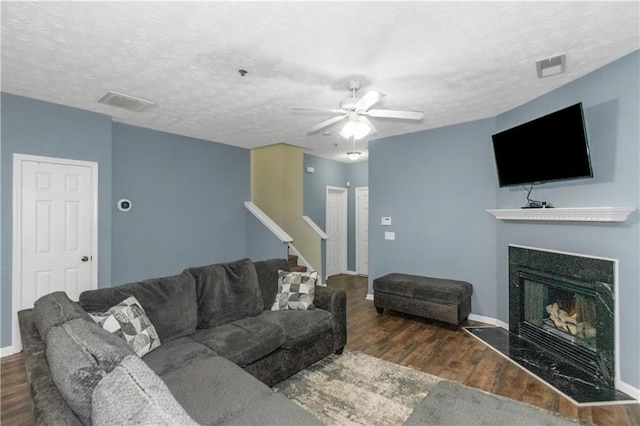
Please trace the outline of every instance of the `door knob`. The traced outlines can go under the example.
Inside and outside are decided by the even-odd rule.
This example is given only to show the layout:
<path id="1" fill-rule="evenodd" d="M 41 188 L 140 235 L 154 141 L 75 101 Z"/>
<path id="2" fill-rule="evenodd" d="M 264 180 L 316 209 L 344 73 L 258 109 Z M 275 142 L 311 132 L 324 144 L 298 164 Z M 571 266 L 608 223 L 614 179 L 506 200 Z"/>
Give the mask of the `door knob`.
<path id="1" fill-rule="evenodd" d="M 86 262 L 90 259 L 86 256 L 83 256 L 81 259 L 82 262 Z"/>

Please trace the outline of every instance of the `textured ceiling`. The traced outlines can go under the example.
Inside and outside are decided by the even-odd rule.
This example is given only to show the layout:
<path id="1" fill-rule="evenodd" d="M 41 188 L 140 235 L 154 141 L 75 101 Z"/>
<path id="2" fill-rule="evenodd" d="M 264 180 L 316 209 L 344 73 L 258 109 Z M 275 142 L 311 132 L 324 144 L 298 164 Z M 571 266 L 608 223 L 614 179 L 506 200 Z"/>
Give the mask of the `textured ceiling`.
<path id="1" fill-rule="evenodd" d="M 330 135 L 306 135 L 307 128 L 330 118 L 331 114 L 290 111 L 290 107 L 337 108 L 340 100 L 351 95 L 346 87 L 348 80 L 357 76 L 364 83 L 362 92 L 373 88 L 388 95 L 375 108 L 423 110 L 426 116 L 421 122 L 371 118 L 378 131 L 372 138 L 380 138 L 495 116 L 582 76 L 639 48 L 639 2 L 626 2 L 144 2 L 2 2 L 2 91 L 111 115 L 115 121 L 248 148 L 283 142 L 307 148 L 313 154 L 344 161 L 351 144 L 338 136 L 339 124 L 328 128 Z M 143 112 L 132 112 L 96 102 L 110 90 L 149 100 L 157 105 Z M 536 78 L 535 60 L 567 53 L 567 74 L 541 79 Z M 362 140 L 356 148 L 366 152 L 367 140 Z M 241 67 L 249 72 L 242 78 L 238 72 Z"/>

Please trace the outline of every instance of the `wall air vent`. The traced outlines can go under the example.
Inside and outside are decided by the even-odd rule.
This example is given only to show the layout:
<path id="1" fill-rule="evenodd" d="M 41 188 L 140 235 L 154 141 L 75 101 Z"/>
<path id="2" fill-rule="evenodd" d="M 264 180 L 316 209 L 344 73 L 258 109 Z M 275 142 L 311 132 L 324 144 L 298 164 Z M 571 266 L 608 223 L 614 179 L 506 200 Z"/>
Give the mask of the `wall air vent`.
<path id="1" fill-rule="evenodd" d="M 141 112 L 154 105 L 152 102 L 142 99 L 119 93 L 112 91 L 110 91 L 97 101 L 99 102 L 108 105 L 117 107 L 136 112 Z"/>
<path id="2" fill-rule="evenodd" d="M 538 78 L 543 78 L 564 73 L 566 70 L 566 54 L 561 55 L 537 61 L 536 66 Z"/>

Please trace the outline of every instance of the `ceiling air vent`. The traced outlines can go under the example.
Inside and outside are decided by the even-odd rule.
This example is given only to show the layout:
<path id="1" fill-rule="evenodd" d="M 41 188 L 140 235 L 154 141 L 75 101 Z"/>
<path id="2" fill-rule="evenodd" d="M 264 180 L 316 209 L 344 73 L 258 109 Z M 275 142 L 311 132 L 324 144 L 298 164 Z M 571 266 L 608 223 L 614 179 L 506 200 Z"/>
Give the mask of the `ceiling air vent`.
<path id="1" fill-rule="evenodd" d="M 102 97 L 98 102 L 109 105 L 125 109 L 131 111 L 137 112 L 141 112 L 154 105 L 152 102 L 142 99 L 119 93 L 112 91 L 110 91 Z"/>
<path id="2" fill-rule="evenodd" d="M 561 55 L 537 61 L 536 66 L 538 78 L 543 78 L 564 73 L 566 70 L 566 54 Z"/>

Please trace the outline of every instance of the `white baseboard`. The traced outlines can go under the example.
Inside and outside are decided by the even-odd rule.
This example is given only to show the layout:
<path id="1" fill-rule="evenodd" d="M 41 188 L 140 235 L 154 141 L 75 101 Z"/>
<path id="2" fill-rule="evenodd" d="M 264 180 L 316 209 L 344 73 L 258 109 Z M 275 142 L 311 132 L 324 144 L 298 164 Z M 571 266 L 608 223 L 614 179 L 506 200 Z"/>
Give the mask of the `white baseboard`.
<path id="1" fill-rule="evenodd" d="M 16 347 L 14 344 L 10 346 L 0 348 L 0 357 L 3 357 L 15 354 L 16 353 L 20 352 L 21 348 Z"/>
<path id="2" fill-rule="evenodd" d="M 372 300 L 373 302 L 374 298 L 373 294 L 369 293 L 367 294 L 365 299 L 368 300 Z"/>
<path id="3" fill-rule="evenodd" d="M 490 317 L 473 314 L 469 314 L 469 320 L 481 322 L 492 325 L 496 326 L 509 330 L 509 325 L 506 323 L 498 319 Z"/>
<path id="4" fill-rule="evenodd" d="M 616 382 L 616 388 L 632 397 L 638 401 L 640 401 L 640 388 L 636 388 L 620 380 Z"/>

